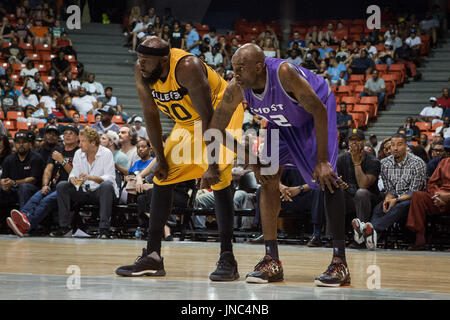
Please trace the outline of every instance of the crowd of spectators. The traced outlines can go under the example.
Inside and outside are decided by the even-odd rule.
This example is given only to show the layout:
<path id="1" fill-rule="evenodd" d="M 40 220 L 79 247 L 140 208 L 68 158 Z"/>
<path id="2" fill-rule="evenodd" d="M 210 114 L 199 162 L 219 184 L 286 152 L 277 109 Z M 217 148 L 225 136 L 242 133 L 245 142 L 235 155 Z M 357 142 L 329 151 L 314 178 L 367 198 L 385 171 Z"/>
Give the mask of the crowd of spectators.
<path id="1" fill-rule="evenodd" d="M 136 204 L 138 227 L 143 230 L 147 229 L 152 187 L 150 169 L 154 163 L 151 146 L 141 117 L 128 117 L 111 88 L 95 81 L 95 74 L 89 73 L 79 61 L 73 66 L 66 55 L 76 55 L 75 48 L 57 20 L 45 20 L 46 32 L 42 33 L 42 22 L 28 16 L 26 7 L 24 13 L 18 11 L 14 28 L 5 17 L 0 32 L 3 41 L 11 42 L 11 46 L 6 46 L 1 58 L 9 64 L 1 79 L 2 92 L 1 101 L 5 120 L 10 112 L 23 112 L 17 121 L 31 124 L 27 130 L 9 130 L 0 123 L 0 141 L 1 181 L 0 202 L 2 206 L 19 204 L 8 214 L 7 223 L 16 235 L 37 234 L 69 237 L 80 223 L 75 224 L 70 215 L 73 203 L 99 205 L 98 229 L 91 234 L 105 239 L 113 236 L 111 228 L 115 204 Z M 425 247 L 425 215 L 449 212 L 450 200 L 449 164 L 450 148 L 450 101 L 446 87 L 439 98 L 430 97 L 430 104 L 415 118 L 410 116 L 392 137 L 381 142 L 373 134 L 367 141 L 364 132 L 354 127 L 352 115 L 347 112 L 347 102 L 341 102 L 337 116 L 340 151 L 337 167 L 340 186 L 346 193 L 347 228 L 354 233 L 352 247 L 375 249 L 379 236 L 395 224 L 400 223 L 416 233 L 416 241 L 410 245 L 414 251 Z M 386 86 L 374 65 L 401 63 L 405 65 L 409 77 L 419 81 L 420 75 L 416 69 L 420 62 L 420 35 L 430 35 L 434 47 L 439 39 L 439 20 L 428 12 L 422 22 L 417 22 L 414 16 L 393 18 L 385 24 L 385 33 L 376 30 L 357 39 L 351 38 L 344 23 L 328 24 L 324 29 L 314 26 L 303 35 L 295 29 L 286 48 L 282 48 L 277 33 L 271 26 L 247 40 L 260 46 L 267 57 L 284 58 L 322 75 L 331 86 L 345 86 L 352 74 L 369 75 L 359 98 L 376 95 L 378 107 L 385 103 Z M 232 79 L 231 57 L 243 42 L 240 36 L 219 34 L 213 26 L 199 31 L 193 23 L 180 24 L 167 8 L 163 17 L 156 16 L 154 7 L 143 13 L 135 6 L 123 22 L 123 32 L 132 53 L 146 35 L 157 35 L 166 40 L 172 48 L 181 48 L 198 56 L 227 80 Z M 296 168 L 286 168 L 279 185 L 283 211 L 309 212 L 311 233 L 307 246 L 322 246 L 326 228 L 323 193 L 319 190 L 311 190 Z M 259 190 L 251 170 L 236 164 L 233 173 L 235 209 L 255 209 L 255 218 L 236 218 L 235 228 L 254 229 L 260 225 L 259 208 Z M 48 44 L 57 55 L 50 61 L 49 74 L 51 81 L 44 81 L 41 73 L 19 45 L 21 43 Z M 261 152 L 265 136 L 260 133 L 266 124 L 265 120 L 246 109 L 244 119 L 245 141 L 254 153 Z M 186 207 L 196 181 L 188 181 L 176 187 L 175 202 L 177 207 Z M 192 206 L 200 209 L 215 208 L 211 190 L 199 190 Z M 209 217 L 193 216 L 192 228 L 205 229 L 212 223 Z M 171 227 L 178 221 L 172 216 L 165 228 L 164 239 L 172 240 Z M 16 78 L 23 86 L 14 81 L 12 66 L 17 62 L 25 64 Z M 424 131 L 421 123 L 428 124 L 435 132 Z M 64 44 L 60 47 L 58 38 L 63 38 Z"/>

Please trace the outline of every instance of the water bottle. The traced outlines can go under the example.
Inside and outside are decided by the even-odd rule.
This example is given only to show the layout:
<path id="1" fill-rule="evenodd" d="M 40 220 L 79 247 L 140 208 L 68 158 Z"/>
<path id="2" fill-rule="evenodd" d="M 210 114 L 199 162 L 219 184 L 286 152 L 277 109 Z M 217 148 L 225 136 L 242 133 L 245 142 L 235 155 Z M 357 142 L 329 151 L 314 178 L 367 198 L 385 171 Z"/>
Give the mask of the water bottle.
<path id="1" fill-rule="evenodd" d="M 135 238 L 137 239 L 141 239 L 142 235 L 142 232 L 140 227 L 138 227 L 135 232 Z"/>

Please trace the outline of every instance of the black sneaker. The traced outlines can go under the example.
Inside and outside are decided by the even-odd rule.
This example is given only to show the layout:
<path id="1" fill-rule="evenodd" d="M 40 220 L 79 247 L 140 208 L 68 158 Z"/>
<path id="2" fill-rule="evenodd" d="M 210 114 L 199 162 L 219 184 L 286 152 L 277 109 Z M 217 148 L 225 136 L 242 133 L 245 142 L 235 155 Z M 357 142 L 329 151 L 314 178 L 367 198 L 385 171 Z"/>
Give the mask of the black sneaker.
<path id="1" fill-rule="evenodd" d="M 148 255 L 146 248 L 143 248 L 142 255 L 138 257 L 133 265 L 123 266 L 120 267 L 115 271 L 117 275 L 124 276 L 134 277 L 143 276 L 165 276 L 165 272 L 163 262 L 163 258 L 158 255 L 155 251 Z"/>
<path id="2" fill-rule="evenodd" d="M 330 287 L 334 287 L 345 286 L 350 285 L 351 280 L 349 271 L 347 266 L 343 263 L 341 259 L 337 257 L 333 257 L 332 262 L 329 266 L 327 270 L 315 279 L 315 284 L 318 286 Z"/>
<path id="3" fill-rule="evenodd" d="M 251 283 L 264 283 L 282 281 L 284 280 L 283 270 L 281 261 L 277 261 L 270 256 L 266 254 L 263 259 L 256 265 L 253 272 L 247 274 L 246 278 L 246 282 Z"/>
<path id="4" fill-rule="evenodd" d="M 322 241 L 320 237 L 321 236 L 315 235 L 314 234 L 308 242 L 307 245 L 309 247 L 322 247 Z"/>
<path id="5" fill-rule="evenodd" d="M 360 244 L 354 241 L 352 241 L 352 242 L 349 246 L 350 249 L 365 249 L 367 248 L 365 242 L 364 242 Z"/>
<path id="6" fill-rule="evenodd" d="M 236 261 L 232 252 L 226 251 L 228 252 L 223 252 L 220 256 L 219 260 L 217 263 L 217 267 L 215 271 L 210 274 L 209 278 L 213 281 L 233 281 L 239 279 L 239 275 Z"/>
<path id="7" fill-rule="evenodd" d="M 60 227 L 60 228 L 50 233 L 50 237 L 68 237 L 66 238 L 72 237 L 72 228 L 68 227 Z"/>
<path id="8" fill-rule="evenodd" d="M 112 233 L 109 230 L 105 229 L 100 229 L 98 236 L 97 234 L 97 239 L 112 239 L 113 237 Z"/>

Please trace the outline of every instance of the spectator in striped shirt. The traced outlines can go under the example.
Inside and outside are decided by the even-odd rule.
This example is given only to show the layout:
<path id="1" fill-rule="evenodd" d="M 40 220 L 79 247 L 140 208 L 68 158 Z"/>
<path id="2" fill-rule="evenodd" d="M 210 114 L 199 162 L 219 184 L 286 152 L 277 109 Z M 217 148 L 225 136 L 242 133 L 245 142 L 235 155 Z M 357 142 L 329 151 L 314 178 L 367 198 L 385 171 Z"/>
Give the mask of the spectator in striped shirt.
<path id="1" fill-rule="evenodd" d="M 407 152 L 407 140 L 405 135 L 396 133 L 391 139 L 391 155 L 381 161 L 381 171 L 380 176 L 383 182 L 386 193 L 384 200 L 375 207 L 372 217 L 371 222 L 365 224 L 361 231 L 365 238 L 367 248 L 375 250 L 377 241 L 377 233 L 384 231 L 397 222 L 407 217 L 413 192 L 423 190 L 426 184 L 426 165 L 424 161 L 411 153 Z"/>

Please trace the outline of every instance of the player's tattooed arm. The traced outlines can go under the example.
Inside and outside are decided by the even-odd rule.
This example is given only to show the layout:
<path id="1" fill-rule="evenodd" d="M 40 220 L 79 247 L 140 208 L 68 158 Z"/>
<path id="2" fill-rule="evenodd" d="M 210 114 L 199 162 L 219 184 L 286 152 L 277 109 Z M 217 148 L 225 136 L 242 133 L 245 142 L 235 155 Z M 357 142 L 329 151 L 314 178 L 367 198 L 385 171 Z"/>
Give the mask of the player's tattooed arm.
<path id="1" fill-rule="evenodd" d="M 154 152 L 157 158 L 165 162 L 162 139 L 162 129 L 158 109 L 154 101 L 152 96 L 151 89 L 143 82 L 142 77 L 139 66 L 139 61 L 137 61 L 134 70 L 137 89 L 144 117 L 146 124 L 146 129 Z"/>
<path id="2" fill-rule="evenodd" d="M 179 85 L 187 89 L 189 96 L 195 109 L 201 117 L 203 134 L 206 129 L 207 129 L 208 125 L 212 118 L 214 110 L 212 104 L 211 90 L 207 76 L 205 67 L 199 58 L 192 56 L 187 56 L 180 61 L 177 66 L 175 71 L 177 80 Z"/>
<path id="3" fill-rule="evenodd" d="M 242 102 L 243 98 L 242 91 L 233 79 L 228 85 L 225 91 L 222 99 L 215 110 L 212 120 L 209 127 L 218 129 L 222 131 L 227 127 L 238 105 Z"/>

